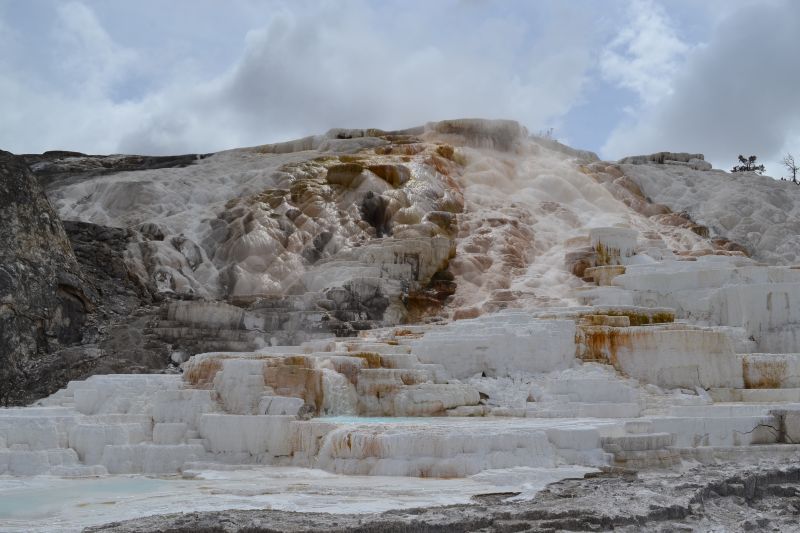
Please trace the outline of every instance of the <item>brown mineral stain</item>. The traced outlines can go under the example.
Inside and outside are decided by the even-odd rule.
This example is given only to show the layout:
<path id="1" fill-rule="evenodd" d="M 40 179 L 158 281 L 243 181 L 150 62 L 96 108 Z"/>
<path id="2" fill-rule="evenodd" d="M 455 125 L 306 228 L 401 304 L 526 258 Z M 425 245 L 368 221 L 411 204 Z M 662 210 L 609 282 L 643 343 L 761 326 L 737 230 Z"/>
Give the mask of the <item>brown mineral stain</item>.
<path id="1" fill-rule="evenodd" d="M 444 303 L 443 299 L 438 298 L 430 291 L 410 291 L 406 299 L 405 305 L 407 312 L 404 323 L 417 323 L 421 322 L 423 318 L 437 315 L 442 310 Z"/>
<path id="2" fill-rule="evenodd" d="M 787 362 L 784 360 L 762 360 L 764 359 L 752 360 L 746 356 L 742 358 L 742 372 L 746 389 L 758 389 L 781 388 L 782 381 L 787 372 Z"/>
<path id="3" fill-rule="evenodd" d="M 263 377 L 266 385 L 273 388 L 278 395 L 302 398 L 306 403 L 314 407 L 317 415 L 323 405 L 324 395 L 322 381 L 322 370 L 310 368 L 308 358 L 304 356 L 290 356 L 282 360 L 274 360 L 264 366 L 263 371 Z"/>
<path id="4" fill-rule="evenodd" d="M 205 358 L 197 364 L 193 364 L 189 366 L 183 377 L 192 385 L 197 388 L 210 388 L 216 375 L 222 368 L 222 361 L 216 358 Z"/>
<path id="5" fill-rule="evenodd" d="M 351 384 L 356 384 L 358 379 L 358 374 L 365 365 L 365 360 L 354 361 L 351 359 L 342 357 L 332 360 L 332 363 L 336 372 L 345 376 Z"/>
<path id="6" fill-rule="evenodd" d="M 353 357 L 361 358 L 365 360 L 367 364 L 367 368 L 373 369 L 382 368 L 380 354 L 373 352 L 358 352 L 350 354 Z"/>
<path id="7" fill-rule="evenodd" d="M 668 311 L 648 312 L 623 309 L 607 309 L 602 313 L 611 316 L 628 316 L 631 326 L 641 326 L 655 324 L 670 323 L 674 322 L 675 316 L 674 312 Z"/>
<path id="8" fill-rule="evenodd" d="M 635 338 L 645 332 L 639 332 L 625 328 L 618 328 L 603 326 L 588 327 L 582 327 L 583 339 L 585 350 L 582 356 L 583 360 L 600 361 L 613 365 L 617 370 L 621 370 L 618 358 L 618 352 L 621 347 L 631 351 Z"/>
<path id="9" fill-rule="evenodd" d="M 437 155 L 432 154 L 425 160 L 425 164 L 434 167 L 439 174 L 446 176 L 450 175 L 452 170 L 451 167 L 452 163 L 446 159 L 443 158 Z"/>

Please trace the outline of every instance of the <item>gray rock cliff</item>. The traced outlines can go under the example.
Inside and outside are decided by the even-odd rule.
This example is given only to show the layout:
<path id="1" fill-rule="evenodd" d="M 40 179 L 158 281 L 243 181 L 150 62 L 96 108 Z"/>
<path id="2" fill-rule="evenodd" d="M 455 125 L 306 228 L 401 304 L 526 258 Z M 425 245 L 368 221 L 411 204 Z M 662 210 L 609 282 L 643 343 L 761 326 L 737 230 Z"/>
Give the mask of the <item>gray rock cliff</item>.
<path id="1" fill-rule="evenodd" d="M 0 259 L 0 405 L 24 404 L 54 392 L 72 379 L 79 379 L 94 373 L 162 371 L 168 366 L 170 350 L 168 345 L 143 333 L 157 311 L 150 289 L 129 272 L 123 258 L 125 249 L 133 234 L 128 230 L 85 223 L 60 220 L 24 157 L 0 151 Z"/>
<path id="2" fill-rule="evenodd" d="M 6 152 L 0 152 L 0 241 L 0 403 L 18 402 L 39 385 L 30 382 L 35 380 L 37 361 L 61 346 L 73 344 L 81 340 L 83 326 L 96 304 L 97 294 L 83 279 L 71 246 L 62 224 L 37 181 L 22 158 Z"/>

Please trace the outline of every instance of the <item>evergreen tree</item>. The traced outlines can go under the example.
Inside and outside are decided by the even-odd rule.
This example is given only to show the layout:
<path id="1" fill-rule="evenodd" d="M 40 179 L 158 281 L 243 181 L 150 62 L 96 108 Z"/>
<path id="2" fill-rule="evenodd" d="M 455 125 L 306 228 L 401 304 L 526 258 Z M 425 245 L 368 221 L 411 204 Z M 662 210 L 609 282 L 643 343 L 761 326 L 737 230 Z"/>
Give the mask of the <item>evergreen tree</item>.
<path id="1" fill-rule="evenodd" d="M 755 172 L 758 174 L 762 174 L 765 170 L 764 164 L 756 165 L 757 156 L 752 155 L 747 158 L 740 154 L 738 157 L 738 159 L 741 164 L 737 165 L 732 168 L 731 172 Z"/>

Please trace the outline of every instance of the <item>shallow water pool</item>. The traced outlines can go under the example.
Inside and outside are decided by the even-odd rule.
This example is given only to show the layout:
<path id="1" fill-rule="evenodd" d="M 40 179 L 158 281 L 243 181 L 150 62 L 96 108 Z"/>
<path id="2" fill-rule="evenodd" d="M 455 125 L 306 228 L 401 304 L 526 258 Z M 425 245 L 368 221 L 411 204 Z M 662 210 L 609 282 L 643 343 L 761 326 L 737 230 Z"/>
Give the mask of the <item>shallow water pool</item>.
<path id="1" fill-rule="evenodd" d="M 579 477 L 595 469 L 580 467 L 541 468 L 521 468 L 483 472 L 471 478 L 457 479 L 434 479 L 370 476 L 344 476 L 313 469 L 253 466 L 228 470 L 202 470 L 186 473 L 187 478 L 161 478 L 142 476 L 111 476 L 95 478 L 71 479 L 42 476 L 27 478 L 0 477 L 0 533 L 80 531 L 84 527 L 156 514 L 233 509 L 270 509 L 309 512 L 352 513 L 377 512 L 393 509 L 466 503 L 476 494 L 499 492 L 520 492 L 530 497 L 549 483 L 568 477 Z"/>

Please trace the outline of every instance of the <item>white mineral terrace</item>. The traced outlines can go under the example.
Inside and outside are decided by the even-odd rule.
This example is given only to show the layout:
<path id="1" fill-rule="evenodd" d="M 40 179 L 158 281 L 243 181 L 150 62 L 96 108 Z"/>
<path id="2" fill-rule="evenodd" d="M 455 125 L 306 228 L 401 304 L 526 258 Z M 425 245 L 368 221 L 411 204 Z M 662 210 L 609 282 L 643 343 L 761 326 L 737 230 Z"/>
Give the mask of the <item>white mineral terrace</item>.
<path id="1" fill-rule="evenodd" d="M 762 456 L 792 456 L 800 450 L 800 369 L 796 336 L 800 324 L 798 271 L 785 267 L 765 267 L 740 257 L 715 257 L 624 266 L 632 259 L 614 251 L 623 265 L 611 276 L 594 272 L 604 285 L 578 291 L 588 306 L 529 311 L 505 311 L 442 325 L 399 326 L 362 332 L 360 337 L 310 341 L 300 346 L 270 347 L 251 353 L 204 353 L 184 362 L 182 375 L 99 375 L 74 383 L 32 407 L 0 410 L 0 518 L 10 531 L 55 524 L 67 530 L 141 514 L 193 509 L 266 508 L 353 512 L 470 501 L 472 494 L 516 491 L 527 497 L 550 481 L 613 465 L 639 469 L 679 467 L 682 461 L 746 460 Z M 625 250 L 608 231 L 599 233 L 608 250 Z"/>
<path id="2" fill-rule="evenodd" d="M 366 233 L 356 210 L 342 217 L 309 202 L 309 213 L 292 218 L 310 237 L 328 228 L 336 245 L 312 267 L 299 269 L 299 251 L 277 246 L 277 223 L 265 214 L 251 233 L 219 232 L 206 217 L 232 196 L 254 194 L 281 164 L 301 165 L 317 154 L 306 147 L 261 166 L 257 150 L 218 154 L 184 171 L 175 169 L 81 182 L 54 195 L 63 215 L 120 226 L 158 221 L 167 233 L 213 244 L 214 258 L 199 253 L 190 269 L 191 247 L 175 251 L 162 241 L 151 251 L 160 272 L 175 258 L 170 291 L 204 294 L 253 295 L 256 284 L 285 290 L 287 280 L 318 296 L 324 288 L 332 301 L 344 277 L 355 294 L 381 288 L 392 298 L 381 327 L 346 338 L 324 336 L 288 347 L 267 338 L 256 351 L 200 353 L 183 363 L 180 375 L 98 375 L 76 382 L 29 407 L 0 409 L 0 531 L 65 530 L 148 514 L 196 510 L 270 508 L 308 511 L 365 512 L 470 501 L 477 494 L 515 492 L 527 498 L 552 481 L 613 465 L 635 469 L 678 469 L 691 462 L 744 461 L 764 456 L 796 456 L 800 451 L 800 268 L 764 265 L 735 252 L 714 255 L 707 238 L 688 229 L 661 224 L 639 210 L 618 199 L 620 169 L 600 163 L 585 166 L 525 139 L 512 155 L 441 136 L 456 146 L 465 206 L 459 236 L 438 230 L 423 234 L 422 218 L 434 212 L 425 202 L 451 203 L 451 192 L 439 177 L 415 165 L 395 218 L 395 238 L 348 242 Z M 240 335 L 262 332 L 265 317 L 228 304 L 192 300 L 171 305 L 161 327 L 177 337 L 203 325 L 237 343 Z M 457 284 L 450 319 L 425 325 L 400 325 L 402 285 L 429 278 L 448 259 Z M 651 195 L 694 205 L 676 184 L 659 189 L 664 170 L 648 165 L 623 164 Z M 118 200 L 121 186 L 169 207 L 133 216 Z M 795 259 L 779 241 L 760 242 L 753 255 L 786 263 Z M 222 195 L 193 196 L 200 182 L 219 170 Z M 694 159 L 678 172 L 688 180 L 709 171 Z M 714 208 L 707 223 L 745 230 Z M 364 139 L 342 139 L 341 152 L 354 152 L 370 144 Z M 253 217 L 228 207 L 231 228 Z M 565 255 L 579 261 L 592 256 L 579 272 L 564 267 Z M 271 253 L 279 247 L 282 260 L 265 265 L 253 260 Z M 219 273 L 233 268 L 234 284 L 223 291 Z M 75 200 L 93 193 L 103 200 L 88 205 Z M 417 255 L 415 267 L 401 257 L 404 249 Z M 378 187 L 370 175 L 357 188 Z M 398 190 L 381 181 L 380 188 L 398 197 Z M 336 198 L 350 207 L 350 191 Z M 328 216 L 328 226 L 311 224 Z"/>

